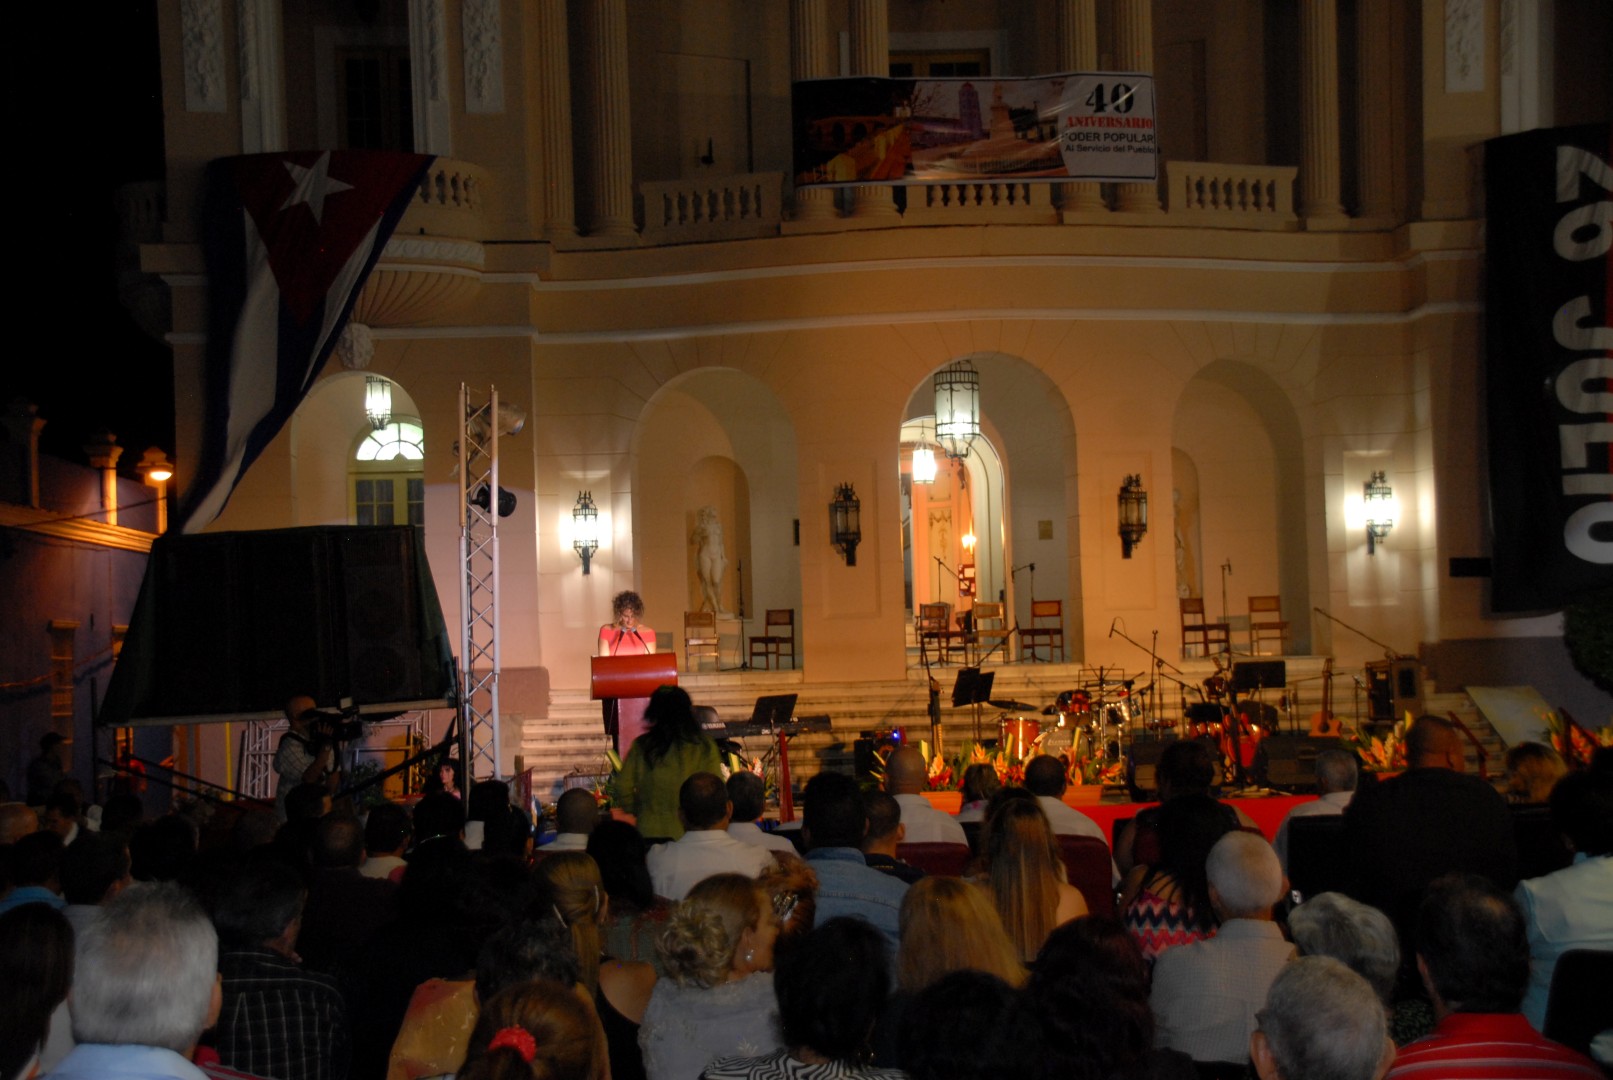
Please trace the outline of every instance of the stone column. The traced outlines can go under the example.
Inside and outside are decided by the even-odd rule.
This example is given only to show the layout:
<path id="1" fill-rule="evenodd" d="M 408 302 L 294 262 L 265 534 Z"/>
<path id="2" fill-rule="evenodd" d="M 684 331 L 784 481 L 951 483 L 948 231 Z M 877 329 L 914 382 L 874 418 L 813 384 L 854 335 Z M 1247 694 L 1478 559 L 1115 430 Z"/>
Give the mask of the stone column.
<path id="1" fill-rule="evenodd" d="M 827 17 L 826 0 L 791 0 L 791 73 L 794 80 L 826 77 L 835 74 Z M 795 219 L 799 221 L 817 221 L 833 219 L 836 215 L 833 188 L 796 188 L 794 195 Z"/>
<path id="2" fill-rule="evenodd" d="M 593 204 L 587 232 L 591 235 L 609 237 L 630 237 L 636 234 L 633 212 L 626 0 L 588 0 L 580 6 L 584 21 L 583 34 L 592 61 L 587 73 L 588 103 L 596 122 L 586 164 Z"/>
<path id="3" fill-rule="evenodd" d="M 1300 214 L 1308 227 L 1337 227 L 1344 218 L 1340 192 L 1340 156 L 1338 103 L 1337 26 L 1336 0 L 1300 0 L 1300 42 L 1302 73 L 1301 114 Z"/>
<path id="4" fill-rule="evenodd" d="M 1097 70 L 1098 62 L 1096 0 L 1057 0 L 1059 67 L 1065 72 Z M 1106 211 L 1100 184 L 1095 182 L 1066 182 L 1058 186 L 1061 211 L 1068 213 L 1089 213 Z"/>
<path id="5" fill-rule="evenodd" d="M 887 0 L 849 0 L 851 74 L 889 77 L 889 40 Z M 854 189 L 853 217 L 862 220 L 898 220 L 891 188 L 868 186 Z"/>
<path id="6" fill-rule="evenodd" d="M 118 525 L 117 475 L 116 465 L 124 449 L 116 444 L 115 437 L 110 431 L 103 431 L 91 437 L 83 448 L 91 466 L 101 471 L 102 484 L 102 507 L 105 513 L 105 524 Z"/>
<path id="7" fill-rule="evenodd" d="M 571 78 L 569 66 L 569 38 L 566 0 L 536 0 L 539 65 L 537 76 L 538 103 L 544 189 L 543 228 L 545 237 L 552 239 L 576 236 L 571 103 Z"/>
<path id="8" fill-rule="evenodd" d="M 1114 11 L 1114 70 L 1153 74 L 1152 0 L 1117 0 Z M 1117 210 L 1136 213 L 1156 213 L 1161 210 L 1157 183 L 1115 184 Z"/>
<path id="9" fill-rule="evenodd" d="M 1396 81 L 1391 71 L 1396 62 L 1398 45 L 1394 40 L 1391 0 L 1358 0 L 1356 17 L 1357 115 L 1358 144 L 1357 159 L 1358 217 L 1387 224 L 1394 215 L 1393 87 Z"/>

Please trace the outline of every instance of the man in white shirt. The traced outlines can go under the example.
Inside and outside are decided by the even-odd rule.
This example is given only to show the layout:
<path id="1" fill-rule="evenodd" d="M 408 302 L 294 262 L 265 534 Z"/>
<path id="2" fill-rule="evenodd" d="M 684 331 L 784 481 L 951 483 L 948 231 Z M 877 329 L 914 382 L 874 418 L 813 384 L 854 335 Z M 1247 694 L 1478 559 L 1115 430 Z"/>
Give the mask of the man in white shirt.
<path id="1" fill-rule="evenodd" d="M 741 770 L 731 774 L 726 783 L 728 797 L 732 806 L 731 819 L 727 827 L 728 834 L 739 842 L 796 855 L 796 847 L 787 837 L 764 831 L 757 823 L 765 808 L 765 783 L 761 777 L 747 770 Z"/>
<path id="2" fill-rule="evenodd" d="M 1093 837 L 1109 846 L 1109 840 L 1102 828 L 1091 818 L 1063 802 L 1063 796 L 1068 788 L 1065 762 L 1060 758 L 1048 755 L 1039 755 L 1027 763 L 1025 771 L 1025 786 L 1037 799 L 1056 835 Z M 1111 883 L 1118 885 L 1121 875 L 1111 857 Z"/>
<path id="3" fill-rule="evenodd" d="M 1284 818 L 1276 834 L 1274 845 L 1285 874 L 1289 867 L 1288 851 L 1289 821 L 1296 817 L 1342 815 L 1354 796 L 1358 781 L 1358 766 L 1354 756 L 1337 748 L 1321 751 L 1314 762 L 1319 795 L 1317 800 L 1300 804 L 1291 809 Z"/>
<path id="4" fill-rule="evenodd" d="M 699 772 L 687 778 L 679 789 L 679 816 L 686 830 L 679 840 L 657 845 L 648 854 L 647 863 L 655 893 L 672 901 L 681 901 L 695 884 L 717 873 L 738 873 L 753 878 L 774 863 L 772 853 L 765 848 L 742 843 L 726 833 L 732 809 L 723 780 L 713 773 Z"/>
<path id="5" fill-rule="evenodd" d="M 921 793 L 927 787 L 928 767 L 919 749 L 904 746 L 894 751 L 886 763 L 886 791 L 895 798 L 901 808 L 900 820 L 905 827 L 907 843 L 928 843 L 937 842 L 967 844 L 967 838 L 961 826 L 952 816 L 935 809 Z"/>
<path id="6" fill-rule="evenodd" d="M 598 803 L 591 791 L 581 788 L 571 788 L 562 793 L 556 804 L 557 836 L 541 848 L 543 854 L 573 851 L 585 851 L 589 835 L 600 816 Z"/>

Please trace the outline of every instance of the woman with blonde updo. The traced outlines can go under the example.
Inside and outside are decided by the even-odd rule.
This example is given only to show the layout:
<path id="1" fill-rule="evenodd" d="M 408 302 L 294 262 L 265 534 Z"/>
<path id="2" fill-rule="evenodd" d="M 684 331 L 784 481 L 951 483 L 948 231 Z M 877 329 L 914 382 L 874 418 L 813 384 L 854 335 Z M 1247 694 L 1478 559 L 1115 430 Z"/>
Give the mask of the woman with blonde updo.
<path id="1" fill-rule="evenodd" d="M 1082 893 L 1068 882 L 1054 832 L 1044 812 L 1031 793 L 1018 788 L 1000 791 L 983 826 L 981 841 L 984 866 L 982 881 L 1022 962 L 1031 961 L 1054 928 L 1089 913 Z"/>
<path id="2" fill-rule="evenodd" d="M 781 1047 L 772 972 L 774 944 L 780 930 L 770 896 L 757 881 L 738 874 L 717 874 L 698 883 L 674 910 L 658 944 L 667 976 L 655 984 L 639 1035 L 648 1080 L 692 1080 L 716 1057 L 763 1055 Z"/>
<path id="3" fill-rule="evenodd" d="M 471 1038 L 465 1064 L 457 1074 L 459 1080 L 599 1080 L 608 1075 L 606 1053 L 597 1020 L 584 1000 L 571 989 L 553 980 L 537 979 L 508 988 L 484 1003 Z"/>
<path id="4" fill-rule="evenodd" d="M 601 931 L 608 918 L 609 900 L 603 889 L 599 867 L 592 857 L 582 852 L 561 852 L 546 857 L 535 870 L 539 893 L 536 914 L 556 917 L 570 932 L 580 969 L 581 982 L 591 996 L 605 1033 L 613 1080 L 643 1080 L 644 1072 L 637 1036 L 657 975 L 651 964 L 637 961 L 621 961 L 604 954 Z"/>

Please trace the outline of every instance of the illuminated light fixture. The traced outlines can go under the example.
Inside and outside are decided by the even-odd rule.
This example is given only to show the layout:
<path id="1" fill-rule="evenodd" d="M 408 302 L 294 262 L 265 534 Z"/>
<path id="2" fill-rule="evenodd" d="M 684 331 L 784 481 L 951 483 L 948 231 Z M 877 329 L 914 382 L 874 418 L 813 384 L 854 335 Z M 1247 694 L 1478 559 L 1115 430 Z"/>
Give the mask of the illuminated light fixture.
<path id="1" fill-rule="evenodd" d="M 959 360 L 944 368 L 934 376 L 935 426 L 937 442 L 951 459 L 962 459 L 968 455 L 972 442 L 980 433 L 979 373 L 967 360 Z"/>
<path id="2" fill-rule="evenodd" d="M 961 544 L 964 551 L 972 557 L 977 543 L 977 538 L 971 529 L 965 532 L 961 539 Z"/>
<path id="3" fill-rule="evenodd" d="M 597 508 L 591 498 L 591 492 L 581 491 L 578 495 L 572 514 L 574 530 L 573 549 L 581 556 L 583 575 L 590 575 L 591 560 L 599 545 Z"/>
<path id="4" fill-rule="evenodd" d="M 391 382 L 383 377 L 366 375 L 364 407 L 366 415 L 374 430 L 379 431 L 387 427 L 391 423 L 392 401 Z"/>
<path id="5" fill-rule="evenodd" d="M 145 451 L 137 468 L 145 484 L 156 489 L 158 495 L 155 501 L 156 533 L 162 534 L 167 532 L 167 485 L 174 475 L 173 466 L 161 448 L 153 446 Z"/>
<path id="6" fill-rule="evenodd" d="M 927 484 L 933 483 L 937 474 L 937 465 L 933 449 L 927 445 L 915 446 L 912 455 L 912 479 L 914 483 Z"/>
<path id="7" fill-rule="evenodd" d="M 1131 558 L 1133 549 L 1146 534 L 1148 525 L 1148 495 L 1141 485 L 1140 475 L 1128 475 L 1119 491 L 1118 499 L 1119 521 L 1118 529 L 1122 544 L 1123 558 Z"/>
<path id="8" fill-rule="evenodd" d="M 856 566 L 856 548 L 861 539 L 860 520 L 860 502 L 851 483 L 843 483 L 836 488 L 834 501 L 829 505 L 831 542 L 835 549 L 843 554 L 847 567 Z"/>
<path id="9" fill-rule="evenodd" d="M 500 518 L 508 517 L 514 512 L 517 502 L 516 496 L 500 486 L 498 490 L 497 501 L 497 513 Z M 470 499 L 470 504 L 487 513 L 491 512 L 492 503 L 488 486 L 484 484 L 476 489 Z"/>
<path id="10" fill-rule="evenodd" d="M 1385 540 L 1394 526 L 1394 512 L 1393 489 L 1386 483 L 1384 471 L 1375 471 L 1364 484 L 1363 503 L 1367 537 L 1367 550 L 1369 555 L 1375 554 L 1376 546 Z"/>

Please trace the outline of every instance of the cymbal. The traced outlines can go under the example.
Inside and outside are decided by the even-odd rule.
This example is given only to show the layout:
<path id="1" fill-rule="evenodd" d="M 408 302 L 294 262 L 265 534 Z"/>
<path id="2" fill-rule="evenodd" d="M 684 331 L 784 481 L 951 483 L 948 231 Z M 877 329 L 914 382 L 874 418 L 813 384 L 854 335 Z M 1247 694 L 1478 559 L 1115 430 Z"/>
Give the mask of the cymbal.
<path id="1" fill-rule="evenodd" d="M 1033 704 L 1019 702 L 1009 699 L 998 699 L 996 700 L 988 700 L 987 704 L 992 707 L 1011 712 L 1036 712 L 1039 708 Z"/>

